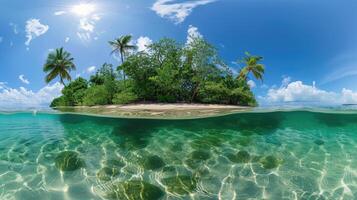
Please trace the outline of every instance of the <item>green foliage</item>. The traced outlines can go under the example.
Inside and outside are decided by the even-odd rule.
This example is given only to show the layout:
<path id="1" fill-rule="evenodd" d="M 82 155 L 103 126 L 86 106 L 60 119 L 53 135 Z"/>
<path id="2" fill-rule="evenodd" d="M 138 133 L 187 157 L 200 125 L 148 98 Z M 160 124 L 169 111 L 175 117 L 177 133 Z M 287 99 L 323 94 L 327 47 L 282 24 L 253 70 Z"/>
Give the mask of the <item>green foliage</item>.
<path id="1" fill-rule="evenodd" d="M 132 81 L 133 91 L 137 94 L 139 99 L 144 100 L 163 102 L 196 102 L 207 103 L 230 104 L 256 105 L 255 98 L 248 85 L 246 79 L 239 78 L 234 78 L 231 71 L 219 58 L 215 48 L 201 38 L 193 38 L 189 44 L 184 46 L 179 45 L 173 40 L 165 38 L 149 46 L 149 53 L 141 52 L 131 55 L 119 69 L 124 71 Z"/>
<path id="2" fill-rule="evenodd" d="M 88 89 L 83 100 L 83 104 L 88 106 L 99 105 L 105 105 L 109 103 L 110 102 L 109 93 L 106 89 L 104 85 L 96 85 L 98 86 L 93 86 L 89 88 Z"/>
<path id="3" fill-rule="evenodd" d="M 61 78 L 60 79 L 60 81 L 64 86 L 64 80 L 66 80 L 70 81 L 71 79 L 70 73 L 71 71 L 76 69 L 76 68 L 73 62 L 74 60 L 71 56 L 71 54 L 63 49 L 64 48 L 59 48 L 49 54 L 45 64 L 44 63 L 43 71 L 47 74 L 45 78 L 46 83 L 50 82 L 57 77 Z"/>
<path id="4" fill-rule="evenodd" d="M 132 36 L 130 35 L 124 35 L 112 41 L 109 41 L 109 45 L 111 46 L 113 50 L 112 50 L 111 54 L 117 54 L 120 56 L 121 60 L 121 64 L 123 64 L 125 59 L 128 55 L 131 50 L 135 50 L 137 47 L 134 45 L 130 44 L 132 39 Z M 123 77 L 125 83 L 125 74 L 123 70 Z"/>
<path id="5" fill-rule="evenodd" d="M 63 95 L 53 100 L 50 106 L 51 107 L 69 106 L 82 105 L 83 103 L 83 99 L 85 95 L 86 91 L 88 87 L 88 83 L 87 80 L 83 79 L 84 78 L 79 77 L 63 88 L 62 93 Z"/>
<path id="6" fill-rule="evenodd" d="M 120 55 L 123 64 L 124 61 L 124 57 L 128 54 L 128 51 L 137 49 L 136 48 L 136 46 L 130 44 L 131 40 L 132 40 L 132 36 L 130 35 L 124 35 L 112 41 L 107 42 L 109 43 L 109 44 L 113 49 L 111 53 L 113 54 L 116 53 Z"/>
<path id="7" fill-rule="evenodd" d="M 136 101 L 137 101 L 138 98 L 136 94 L 132 92 L 128 91 L 125 91 L 115 94 L 113 100 L 112 100 L 114 104 L 125 104 L 132 103 Z"/>
<path id="8" fill-rule="evenodd" d="M 264 65 L 259 63 L 259 62 L 264 58 L 260 56 L 256 56 L 250 55 L 247 51 L 246 53 L 245 52 L 246 56 L 241 62 L 243 62 L 246 66 L 241 69 L 239 76 L 239 78 L 247 79 L 249 73 L 252 73 L 254 77 L 258 80 L 262 80 L 263 79 L 263 75 L 265 71 L 265 69 Z"/>
<path id="9" fill-rule="evenodd" d="M 242 88 L 236 88 L 232 90 L 230 96 L 231 100 L 231 104 L 240 105 L 252 106 L 256 106 L 257 104 L 256 99 L 255 101 L 254 94 L 249 90 L 245 90 Z"/>
<path id="10" fill-rule="evenodd" d="M 174 40 L 168 39 L 163 39 L 158 42 L 151 45 L 152 53 L 153 63 L 157 63 L 155 73 L 156 74 L 152 76 L 148 79 L 154 84 L 157 100 L 161 102 L 175 102 L 179 97 L 181 87 L 180 80 L 180 61 L 182 54 L 180 47 Z"/>
<path id="11" fill-rule="evenodd" d="M 97 71 L 95 75 L 93 75 L 90 77 L 90 81 L 91 85 L 104 85 L 104 86 L 108 92 L 109 98 L 108 96 L 109 99 L 108 103 L 112 103 L 112 98 L 113 100 L 114 95 L 117 91 L 117 87 L 116 80 L 117 75 L 114 70 L 112 64 L 104 63 L 101 68 Z"/>
<path id="12" fill-rule="evenodd" d="M 230 69 L 219 57 L 216 49 L 206 41 L 201 38 L 190 38 L 190 42 L 184 45 L 178 43 L 172 39 L 164 38 L 148 46 L 146 51 L 137 52 L 128 50 L 134 50 L 135 46 L 130 45 L 131 36 L 124 36 L 108 43 L 113 47 L 113 53 L 117 53 L 122 57 L 122 62 L 115 71 L 111 64 L 104 63 L 100 69 L 90 77 L 89 83 L 82 78 L 78 78 L 63 89 L 63 96 L 55 99 L 50 106 L 63 106 L 117 104 L 125 104 L 139 101 L 160 102 L 174 102 L 227 104 L 257 106 L 254 95 L 246 82 L 250 73 L 258 79 L 262 80 L 265 68 L 261 63 L 262 57 L 258 56 L 253 56 L 247 53 L 243 61 L 245 65 L 240 72 L 238 76 L 234 75 Z M 121 79 L 119 71 L 127 75 L 128 79 Z M 70 58 L 68 53 L 65 57 Z"/>
<path id="13" fill-rule="evenodd" d="M 66 86 L 64 88 L 62 91 L 62 93 L 65 98 L 66 104 L 67 106 L 82 105 L 83 103 L 83 99 L 85 95 L 86 91 L 88 87 L 88 81 L 83 78 L 80 77 Z"/>
<path id="14" fill-rule="evenodd" d="M 112 64 L 104 63 L 100 69 L 98 69 L 96 73 L 90 77 L 90 81 L 89 81 L 91 85 L 102 85 L 108 80 L 114 80 L 116 77 L 116 73 L 114 72 Z"/>
<path id="15" fill-rule="evenodd" d="M 134 93 L 136 93 L 140 99 L 144 100 L 155 100 L 152 97 L 156 90 L 155 86 L 153 82 L 153 81 L 149 79 L 156 74 L 155 67 L 154 63 L 151 60 L 151 58 L 147 53 L 141 52 L 138 53 L 129 57 L 128 58 L 122 65 L 118 67 L 118 70 L 124 70 L 127 75 L 131 78 L 132 82 L 131 84 L 133 89 Z"/>
<path id="16" fill-rule="evenodd" d="M 229 104 L 230 102 L 228 97 L 230 96 L 230 90 L 225 86 L 221 83 L 218 83 L 210 81 L 208 82 L 206 82 L 202 89 L 199 91 L 199 95 L 200 99 L 203 103 L 222 103 Z"/>
<path id="17" fill-rule="evenodd" d="M 61 97 L 56 98 L 51 102 L 50 107 L 52 108 L 56 107 L 67 106 L 67 104 L 66 100 L 64 96 L 59 96 Z"/>
<path id="18" fill-rule="evenodd" d="M 200 38 L 191 38 L 191 42 L 189 45 L 182 49 L 184 56 L 183 68 L 184 70 L 182 74 L 185 88 L 183 89 L 184 94 L 189 102 L 198 101 L 200 100 L 197 97 L 200 91 L 204 86 L 206 81 L 218 81 L 222 79 L 222 75 L 226 69 L 220 69 L 218 66 L 222 63 L 219 59 L 216 51 L 213 46 L 208 43 L 204 40 Z"/>

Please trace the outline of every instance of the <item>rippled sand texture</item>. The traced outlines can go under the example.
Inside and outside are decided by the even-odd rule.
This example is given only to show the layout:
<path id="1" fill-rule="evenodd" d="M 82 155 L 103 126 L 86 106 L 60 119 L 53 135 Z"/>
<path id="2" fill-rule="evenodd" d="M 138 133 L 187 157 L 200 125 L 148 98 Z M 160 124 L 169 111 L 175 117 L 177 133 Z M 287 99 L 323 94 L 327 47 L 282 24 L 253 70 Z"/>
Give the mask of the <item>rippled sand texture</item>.
<path id="1" fill-rule="evenodd" d="M 337 114 L 302 112 L 244 113 L 214 118 L 190 120 L 177 120 L 111 119 L 76 115 L 32 114 L 22 113 L 0 116 L 0 199 L 32 199 L 36 200 L 79 199 L 201 199 L 205 200 L 214 199 L 230 200 L 235 199 L 357 199 L 357 114 Z"/>

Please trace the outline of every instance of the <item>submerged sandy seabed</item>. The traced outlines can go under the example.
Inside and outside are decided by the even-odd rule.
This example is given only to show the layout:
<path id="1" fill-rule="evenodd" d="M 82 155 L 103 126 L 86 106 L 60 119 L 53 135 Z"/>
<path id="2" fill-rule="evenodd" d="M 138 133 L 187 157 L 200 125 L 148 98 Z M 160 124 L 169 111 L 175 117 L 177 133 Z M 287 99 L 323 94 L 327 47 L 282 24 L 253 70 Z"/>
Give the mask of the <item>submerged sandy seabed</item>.
<path id="1" fill-rule="evenodd" d="M 93 107 L 86 106 L 64 107 L 59 107 L 55 109 L 64 112 L 107 116 L 115 117 L 138 118 L 149 118 L 172 119 L 177 119 L 196 118 L 209 117 L 230 114 L 245 111 L 251 110 L 253 107 L 242 106 L 228 105 L 206 104 L 131 104 L 127 105 L 114 105 L 92 106 Z"/>

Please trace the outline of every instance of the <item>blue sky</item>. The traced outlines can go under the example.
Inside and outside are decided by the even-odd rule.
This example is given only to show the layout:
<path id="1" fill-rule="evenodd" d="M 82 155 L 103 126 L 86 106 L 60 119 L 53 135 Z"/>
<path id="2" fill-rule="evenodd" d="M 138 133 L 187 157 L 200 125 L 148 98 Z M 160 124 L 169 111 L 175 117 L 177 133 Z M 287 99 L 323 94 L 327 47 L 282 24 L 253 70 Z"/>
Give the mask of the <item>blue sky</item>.
<path id="1" fill-rule="evenodd" d="M 106 42 L 124 34 L 132 34 L 135 42 L 143 46 L 151 41 L 155 41 L 163 37 L 172 37 L 183 43 L 187 40 L 188 32 L 202 36 L 217 47 L 221 56 L 233 70 L 239 70 L 240 66 L 235 61 L 243 56 L 245 51 L 263 56 L 266 69 L 263 83 L 252 79 L 253 90 L 261 104 L 283 104 L 293 102 L 357 103 L 357 86 L 356 82 L 357 72 L 357 2 L 353 0 L 336 1 L 276 0 L 265 1 L 259 0 L 143 0 L 59 1 L 37 0 L 32 1 L 18 0 L 2 0 L 0 10 L 0 108 L 22 104 L 34 106 L 47 104 L 59 91 L 61 86 L 55 81 L 49 85 L 45 85 L 42 67 L 47 55 L 52 50 L 62 46 L 73 54 L 78 71 L 73 72 L 73 76 L 89 77 L 98 66 L 105 62 L 117 64 L 117 60 L 110 55 L 111 49 Z"/>

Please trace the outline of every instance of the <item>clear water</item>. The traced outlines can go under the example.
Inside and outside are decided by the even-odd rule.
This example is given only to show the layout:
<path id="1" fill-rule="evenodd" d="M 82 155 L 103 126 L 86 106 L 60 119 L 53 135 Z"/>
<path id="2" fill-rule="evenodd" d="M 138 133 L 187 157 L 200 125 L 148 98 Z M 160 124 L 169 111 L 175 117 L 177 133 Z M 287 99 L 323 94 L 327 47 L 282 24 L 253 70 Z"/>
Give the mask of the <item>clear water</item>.
<path id="1" fill-rule="evenodd" d="M 323 113 L 300 111 L 286 112 L 245 113 L 207 119 L 183 120 L 116 119 L 64 114 L 51 114 L 39 113 L 35 115 L 30 113 L 0 114 L 0 199 L 32 199 L 36 200 L 77 199 L 219 199 L 227 200 L 236 199 L 357 199 L 357 114 Z"/>

